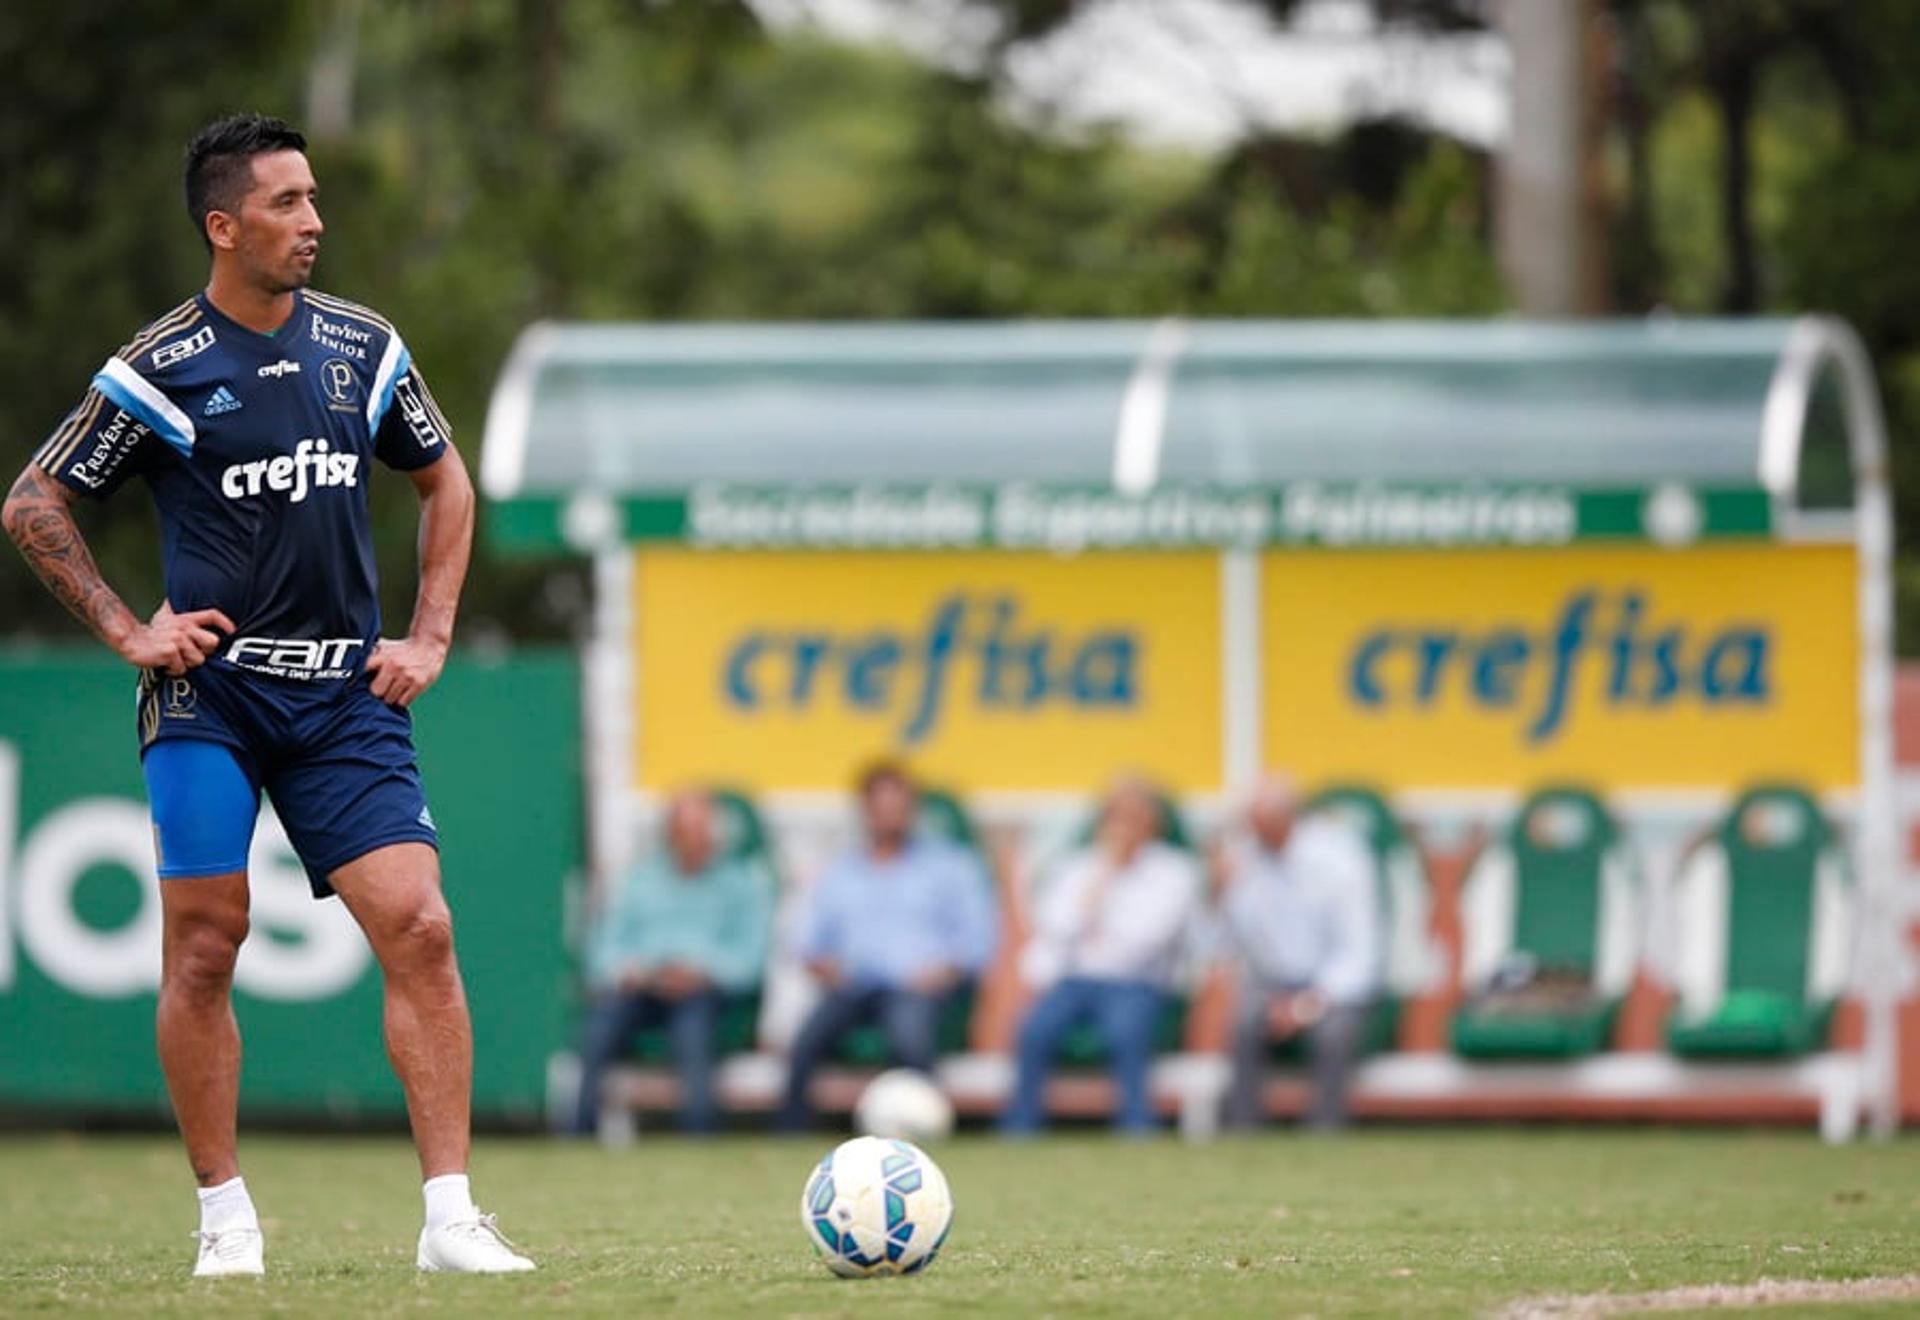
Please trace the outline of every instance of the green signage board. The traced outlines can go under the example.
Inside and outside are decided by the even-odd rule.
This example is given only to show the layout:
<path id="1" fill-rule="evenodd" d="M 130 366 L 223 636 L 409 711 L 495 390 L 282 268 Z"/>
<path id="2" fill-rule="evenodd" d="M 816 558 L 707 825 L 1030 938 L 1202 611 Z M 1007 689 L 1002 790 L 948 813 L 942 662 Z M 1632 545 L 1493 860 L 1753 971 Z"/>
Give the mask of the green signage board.
<path id="1" fill-rule="evenodd" d="M 135 748 L 132 671 L 102 652 L 75 649 L 0 655 L 0 1109 L 68 1113 L 167 1113 L 152 1037 L 161 926 L 150 829 Z M 457 658 L 414 711 L 421 766 L 442 842 L 442 866 L 476 1032 L 475 1113 L 492 1120 L 526 1121 L 542 1112 L 547 1058 L 568 1038 L 572 980 L 562 930 L 566 886 L 580 865 L 582 795 L 577 664 L 567 653 L 522 653 L 495 665 Z M 337 899 L 316 903 L 272 813 L 262 812 L 250 860 L 253 929 L 236 974 L 236 1010 L 244 1039 L 243 1112 L 347 1119 L 404 1112 L 382 1042 L 380 979 L 363 939 Z"/>
<path id="2" fill-rule="evenodd" d="M 1581 487 L 1548 483 L 1425 483 L 1301 481 L 1273 488 L 1167 485 L 1134 496 L 1109 488 L 1009 483 L 1001 486 L 872 484 L 831 486 L 703 484 L 683 492 L 516 497 L 490 506 L 490 534 L 498 547 L 520 551 L 586 550 L 621 541 L 672 541 L 710 549 L 1003 549 L 1059 552 L 1285 546 L 1372 547 L 1551 546 L 1594 541 L 1637 541 L 1679 545 L 1702 539 L 1767 538 L 1773 530 L 1771 499 L 1758 487 L 1637 486 Z"/>

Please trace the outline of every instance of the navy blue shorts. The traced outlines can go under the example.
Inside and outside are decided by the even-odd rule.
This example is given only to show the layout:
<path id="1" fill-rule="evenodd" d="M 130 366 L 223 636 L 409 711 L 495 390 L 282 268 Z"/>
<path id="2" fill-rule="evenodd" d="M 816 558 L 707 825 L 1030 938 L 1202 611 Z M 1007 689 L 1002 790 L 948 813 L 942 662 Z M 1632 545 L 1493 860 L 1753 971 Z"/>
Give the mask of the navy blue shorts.
<path id="1" fill-rule="evenodd" d="M 375 698 L 364 676 L 322 684 L 244 675 L 216 661 L 174 678 L 159 670 L 143 671 L 139 682 L 138 723 L 162 879 L 244 871 L 261 789 L 267 793 L 318 899 L 333 894 L 327 878 L 338 868 L 380 847 L 410 840 L 438 846 L 417 764 L 409 713 Z"/>

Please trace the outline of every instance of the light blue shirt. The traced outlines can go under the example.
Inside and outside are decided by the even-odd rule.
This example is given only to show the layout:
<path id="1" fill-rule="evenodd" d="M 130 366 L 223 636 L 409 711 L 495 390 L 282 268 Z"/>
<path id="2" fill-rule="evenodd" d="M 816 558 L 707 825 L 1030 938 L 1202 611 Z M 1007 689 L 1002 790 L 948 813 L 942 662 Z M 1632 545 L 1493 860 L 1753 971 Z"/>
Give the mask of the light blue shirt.
<path id="1" fill-rule="evenodd" d="M 992 885 L 983 867 L 969 850 L 942 841 L 915 838 L 900 854 L 882 861 L 864 847 L 842 854 L 823 872 L 808 895 L 796 930 L 795 953 L 804 960 L 829 959 L 838 963 L 847 979 L 856 986 L 904 987 L 921 974 L 945 967 L 976 977 L 987 965 L 997 944 L 997 911 Z"/>
<path id="2" fill-rule="evenodd" d="M 724 990 L 746 990 L 759 982 L 766 962 L 773 905 L 773 882 L 763 866 L 751 861 L 721 859 L 697 875 L 682 875 L 668 855 L 660 853 L 633 867 L 622 877 L 590 939 L 587 960 L 588 982 L 596 988 L 611 988 L 630 970 L 648 972 L 675 962 L 697 969 Z"/>

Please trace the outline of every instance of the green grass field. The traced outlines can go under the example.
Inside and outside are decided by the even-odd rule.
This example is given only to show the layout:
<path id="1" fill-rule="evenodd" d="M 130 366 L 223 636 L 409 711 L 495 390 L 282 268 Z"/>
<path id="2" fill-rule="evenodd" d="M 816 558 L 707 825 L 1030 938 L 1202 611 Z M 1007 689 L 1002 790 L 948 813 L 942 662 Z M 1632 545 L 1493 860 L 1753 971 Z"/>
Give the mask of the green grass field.
<path id="1" fill-rule="evenodd" d="M 1332 1140 L 1279 1134 L 1200 1147 L 1075 1135 L 1019 1145 L 966 1137 L 936 1147 L 960 1208 L 948 1249 L 928 1274 L 907 1280 L 838 1281 L 815 1261 L 797 1220 L 797 1199 L 809 1167 L 829 1142 L 742 1138 L 697 1145 L 655 1136 L 622 1153 L 532 1139 L 483 1141 L 474 1163 L 477 1196 L 543 1269 L 507 1280 L 417 1276 L 411 1264 L 420 1204 L 409 1147 L 393 1138 L 257 1137 L 243 1142 L 243 1164 L 268 1231 L 268 1279 L 195 1284 L 189 1277 L 196 1214 L 183 1160 L 169 1138 L 47 1135 L 0 1137 L 0 1314 L 606 1314 L 812 1315 L 1012 1313 L 1066 1315 L 1480 1315 L 1539 1294 L 1634 1293 L 1682 1284 L 1889 1276 L 1920 1272 L 1920 1141 L 1831 1149 L 1802 1134 L 1552 1130 L 1371 1131 Z M 1920 1301 L 1830 1307 L 1819 1314 L 1913 1314 Z"/>

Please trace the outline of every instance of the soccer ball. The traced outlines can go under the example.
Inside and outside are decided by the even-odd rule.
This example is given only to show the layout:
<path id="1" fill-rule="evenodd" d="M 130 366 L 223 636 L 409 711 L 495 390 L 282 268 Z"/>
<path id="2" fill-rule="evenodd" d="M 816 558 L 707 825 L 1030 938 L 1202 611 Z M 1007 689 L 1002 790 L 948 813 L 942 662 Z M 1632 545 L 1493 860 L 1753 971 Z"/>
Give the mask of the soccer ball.
<path id="1" fill-rule="evenodd" d="M 861 1093 L 854 1112 L 855 1126 L 863 1135 L 917 1142 L 935 1141 L 950 1136 L 954 1125 L 953 1107 L 945 1095 L 926 1075 L 916 1070 L 903 1068 L 886 1071 L 874 1078 Z"/>
<path id="2" fill-rule="evenodd" d="M 916 1273 L 932 1263 L 946 1240 L 952 1222 L 953 1204 L 947 1181 L 938 1166 L 920 1149 L 904 1141 L 865 1136 L 846 1141 L 828 1154 L 813 1171 L 804 1188 L 800 1211 L 805 1232 L 829 1270 L 850 1278 Z"/>

